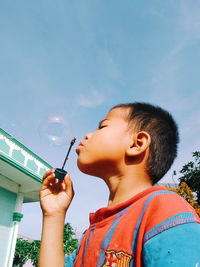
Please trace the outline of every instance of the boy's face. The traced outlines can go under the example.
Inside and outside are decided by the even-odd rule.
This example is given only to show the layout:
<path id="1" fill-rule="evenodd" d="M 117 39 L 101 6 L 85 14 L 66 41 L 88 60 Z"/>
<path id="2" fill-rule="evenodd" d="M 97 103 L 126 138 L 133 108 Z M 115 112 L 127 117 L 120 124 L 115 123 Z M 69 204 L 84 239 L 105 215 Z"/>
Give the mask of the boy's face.
<path id="1" fill-rule="evenodd" d="M 115 108 L 108 113 L 104 119 L 100 122 L 99 127 L 96 131 L 87 134 L 76 150 L 78 157 L 77 161 L 79 169 L 85 173 L 96 176 L 103 177 L 114 174 L 112 172 L 117 172 L 125 160 L 126 147 L 130 144 L 131 135 L 128 129 L 128 123 L 125 119 L 128 113 L 128 109 L 122 108 Z"/>

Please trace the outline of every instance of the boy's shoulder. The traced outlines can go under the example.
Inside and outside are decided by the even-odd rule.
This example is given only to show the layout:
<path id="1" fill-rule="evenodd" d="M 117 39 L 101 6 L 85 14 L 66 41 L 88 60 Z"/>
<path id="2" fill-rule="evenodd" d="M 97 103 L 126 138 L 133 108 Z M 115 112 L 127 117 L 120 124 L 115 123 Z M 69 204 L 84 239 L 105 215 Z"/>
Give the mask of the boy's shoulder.
<path id="1" fill-rule="evenodd" d="M 150 200 L 145 212 L 144 213 L 144 219 L 142 223 L 144 227 L 143 238 L 142 237 L 144 250 L 143 255 L 144 265 L 152 266 L 196 266 L 200 259 L 200 249 L 198 245 L 200 234 L 200 219 L 191 205 L 183 198 L 176 193 L 165 189 L 157 191 L 147 198 Z"/>
<path id="2" fill-rule="evenodd" d="M 143 214 L 144 212 L 143 220 L 145 223 L 145 228 L 147 235 L 145 235 L 145 239 L 147 239 L 151 236 L 155 234 L 166 230 L 175 226 L 176 226 L 188 223 L 200 223 L 200 219 L 191 205 L 183 198 L 176 193 L 167 189 L 163 187 L 157 187 L 157 190 L 151 193 L 147 198 L 143 207 Z"/>
<path id="3" fill-rule="evenodd" d="M 152 208 L 155 214 L 156 212 L 157 216 L 161 216 L 162 214 L 173 215 L 177 214 L 178 213 L 187 212 L 194 213 L 195 215 L 195 211 L 193 208 L 184 198 L 180 196 L 175 192 L 170 190 L 165 187 L 161 186 L 157 186 L 159 187 L 155 187 L 154 192 L 152 192 L 147 198 L 146 203 L 149 207 L 151 211 Z"/>
<path id="4" fill-rule="evenodd" d="M 175 192 L 170 190 L 163 186 L 153 186 L 140 193 L 135 197 L 133 199 L 132 208 L 130 212 L 136 214 L 141 217 L 142 215 L 142 220 L 147 222 L 147 224 L 150 220 L 151 224 L 155 221 L 157 223 L 161 222 L 177 215 L 178 214 L 182 214 L 185 218 L 189 220 L 188 217 L 195 217 L 200 223 L 200 219 L 193 208 L 184 198 L 180 196 Z"/>

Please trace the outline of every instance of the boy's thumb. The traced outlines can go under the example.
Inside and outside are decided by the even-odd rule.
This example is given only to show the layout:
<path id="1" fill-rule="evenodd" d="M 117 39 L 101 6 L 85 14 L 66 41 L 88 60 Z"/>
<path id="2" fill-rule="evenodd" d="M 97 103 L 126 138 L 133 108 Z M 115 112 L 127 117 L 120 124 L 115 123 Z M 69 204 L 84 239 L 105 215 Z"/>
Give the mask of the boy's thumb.
<path id="1" fill-rule="evenodd" d="M 69 174 L 66 174 L 64 178 L 64 179 L 66 186 L 66 191 L 72 194 L 72 198 L 74 195 L 74 193 L 73 184 Z"/>

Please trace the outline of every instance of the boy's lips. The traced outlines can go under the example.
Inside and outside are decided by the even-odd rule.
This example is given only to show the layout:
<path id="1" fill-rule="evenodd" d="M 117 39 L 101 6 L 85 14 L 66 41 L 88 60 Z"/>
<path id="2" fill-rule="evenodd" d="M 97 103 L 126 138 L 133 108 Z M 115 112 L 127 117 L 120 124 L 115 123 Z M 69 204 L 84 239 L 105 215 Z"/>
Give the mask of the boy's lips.
<path id="1" fill-rule="evenodd" d="M 79 152 L 81 148 L 81 147 L 85 146 L 84 145 L 81 141 L 76 149 L 77 154 Z"/>

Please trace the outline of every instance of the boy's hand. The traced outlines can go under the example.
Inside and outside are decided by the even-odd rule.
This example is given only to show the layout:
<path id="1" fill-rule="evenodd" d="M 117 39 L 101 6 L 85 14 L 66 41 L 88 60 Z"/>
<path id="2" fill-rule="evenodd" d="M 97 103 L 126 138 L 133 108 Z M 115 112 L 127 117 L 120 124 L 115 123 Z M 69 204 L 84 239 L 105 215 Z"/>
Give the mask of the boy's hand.
<path id="1" fill-rule="evenodd" d="M 43 213 L 44 216 L 65 215 L 66 211 L 68 208 L 73 198 L 74 194 L 74 192 L 72 182 L 69 176 L 69 174 L 66 175 L 63 181 L 56 179 L 55 180 L 55 175 L 54 173 L 55 169 L 53 169 L 46 172 L 43 177 L 43 183 L 41 187 L 40 194 L 40 203 Z"/>

